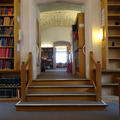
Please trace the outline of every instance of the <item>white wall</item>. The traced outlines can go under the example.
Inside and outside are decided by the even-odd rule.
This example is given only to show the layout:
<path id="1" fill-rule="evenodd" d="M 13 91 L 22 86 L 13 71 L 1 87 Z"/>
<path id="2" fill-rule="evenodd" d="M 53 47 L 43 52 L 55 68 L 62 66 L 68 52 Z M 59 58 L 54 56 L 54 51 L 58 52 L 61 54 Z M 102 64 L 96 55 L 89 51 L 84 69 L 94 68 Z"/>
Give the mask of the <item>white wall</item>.
<path id="1" fill-rule="evenodd" d="M 37 14 L 38 16 L 37 12 L 37 8 L 35 2 L 32 0 L 21 0 L 21 28 L 23 35 L 23 40 L 21 42 L 21 61 L 25 61 L 27 60 L 28 52 L 32 52 L 33 56 L 33 77 L 36 78 L 37 74 L 37 56 L 36 41 L 37 37 L 36 36 L 36 24 Z"/>
<path id="2" fill-rule="evenodd" d="M 44 46 L 49 47 L 53 47 L 53 43 L 56 41 L 66 41 L 70 42 L 72 38 L 71 37 L 72 31 L 72 27 L 52 27 L 50 28 L 45 30 L 41 32 L 41 43 L 42 47 L 46 47 Z"/>
<path id="3" fill-rule="evenodd" d="M 101 51 L 102 43 L 99 36 L 100 34 L 101 20 L 101 4 L 100 0 L 92 0 L 95 1 L 91 4 L 95 7 L 91 9 L 93 9 L 93 13 L 91 14 L 94 14 L 90 17 L 92 17 L 92 39 L 93 49 L 94 55 L 96 59 L 97 60 L 101 61 Z"/>

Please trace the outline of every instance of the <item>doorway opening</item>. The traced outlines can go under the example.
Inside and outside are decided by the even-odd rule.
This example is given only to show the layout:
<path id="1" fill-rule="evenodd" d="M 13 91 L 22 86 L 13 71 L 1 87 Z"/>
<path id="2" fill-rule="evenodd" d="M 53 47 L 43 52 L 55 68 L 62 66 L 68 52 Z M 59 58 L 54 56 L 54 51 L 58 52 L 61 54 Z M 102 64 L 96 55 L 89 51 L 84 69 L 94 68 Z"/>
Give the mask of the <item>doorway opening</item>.
<path id="1" fill-rule="evenodd" d="M 77 67 L 77 71 L 75 65 L 79 64 L 79 63 L 75 61 L 79 61 L 80 55 L 85 56 L 82 54 L 83 50 L 82 50 L 84 45 L 81 46 L 81 48 L 80 48 L 80 44 L 78 39 L 74 40 L 74 32 L 73 25 L 77 26 L 75 33 L 76 31 L 78 35 L 78 26 L 82 27 L 83 28 L 84 27 L 84 23 L 81 23 L 81 26 L 79 25 L 78 16 L 79 13 L 84 13 L 84 5 L 82 4 L 78 5 L 69 3 L 53 3 L 49 5 L 41 5 L 39 6 L 40 12 L 40 27 L 41 35 L 40 33 L 41 39 L 41 45 L 42 49 L 41 56 L 42 60 L 41 61 L 41 71 L 44 72 L 56 70 L 64 69 L 64 71 L 73 74 L 78 74 L 79 69 L 80 70 L 79 66 Z M 60 43 L 59 45 L 55 45 L 56 41 Z M 69 44 L 69 46 L 66 45 L 66 42 L 70 43 Z M 64 44 L 61 45 L 61 44 L 61 40 Z M 77 49 L 73 48 L 75 47 L 75 43 Z M 84 61 L 83 63 L 85 63 L 85 58 Z M 80 32 L 83 33 L 83 31 Z M 82 39 L 81 42 L 82 44 Z M 73 41 L 76 41 L 76 43 L 75 42 Z M 76 55 L 77 52 L 77 57 Z"/>

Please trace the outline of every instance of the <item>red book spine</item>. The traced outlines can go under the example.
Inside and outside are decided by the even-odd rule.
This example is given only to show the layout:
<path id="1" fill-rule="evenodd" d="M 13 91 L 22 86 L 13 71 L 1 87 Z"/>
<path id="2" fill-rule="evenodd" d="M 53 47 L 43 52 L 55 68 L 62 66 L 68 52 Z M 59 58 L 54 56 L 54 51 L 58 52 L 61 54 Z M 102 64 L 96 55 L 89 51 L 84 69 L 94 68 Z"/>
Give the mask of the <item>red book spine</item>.
<path id="1" fill-rule="evenodd" d="M 6 49 L 3 48 L 3 57 L 6 57 Z"/>
<path id="2" fill-rule="evenodd" d="M 3 48 L 1 48 L 1 57 L 3 57 Z"/>
<path id="3" fill-rule="evenodd" d="M 0 56 L 1 58 L 2 50 L 2 49 L 0 49 Z"/>
<path id="4" fill-rule="evenodd" d="M 7 48 L 6 51 L 6 58 L 9 57 L 9 48 Z"/>

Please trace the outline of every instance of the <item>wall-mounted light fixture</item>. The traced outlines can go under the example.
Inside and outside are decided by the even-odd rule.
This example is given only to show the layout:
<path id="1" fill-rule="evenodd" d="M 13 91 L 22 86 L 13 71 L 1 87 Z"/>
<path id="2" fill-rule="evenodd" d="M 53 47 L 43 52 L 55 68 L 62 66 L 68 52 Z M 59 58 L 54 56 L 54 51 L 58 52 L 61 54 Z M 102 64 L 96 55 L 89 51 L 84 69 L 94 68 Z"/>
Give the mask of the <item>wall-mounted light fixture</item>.
<path id="1" fill-rule="evenodd" d="M 103 28 L 100 29 L 99 39 L 102 40 L 103 40 Z"/>

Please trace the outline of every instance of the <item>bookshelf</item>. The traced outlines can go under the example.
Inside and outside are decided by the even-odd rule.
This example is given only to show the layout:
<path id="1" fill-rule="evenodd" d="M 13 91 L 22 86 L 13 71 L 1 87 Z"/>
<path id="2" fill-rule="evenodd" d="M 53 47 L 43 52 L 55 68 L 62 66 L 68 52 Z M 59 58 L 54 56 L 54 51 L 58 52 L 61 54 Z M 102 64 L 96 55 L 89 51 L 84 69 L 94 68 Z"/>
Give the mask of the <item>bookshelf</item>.
<path id="1" fill-rule="evenodd" d="M 84 31 L 85 33 L 84 28 L 84 13 L 78 13 L 77 16 L 76 24 L 72 26 L 73 40 L 73 74 L 75 74 L 79 75 L 80 78 L 85 78 L 85 70 L 86 72 L 85 67 L 85 46 L 84 48 L 85 44 L 85 40 L 84 36 L 85 38 L 84 33 L 85 35 Z"/>
<path id="2" fill-rule="evenodd" d="M 53 55 L 54 51 L 53 47 L 49 48 L 42 48 L 42 53 L 41 54 L 43 61 L 44 59 L 45 64 L 45 68 L 48 69 L 53 69 L 54 59 L 54 53 Z"/>
<path id="3" fill-rule="evenodd" d="M 20 55 L 19 51 L 17 51 L 18 36 L 18 32 L 20 28 L 20 21 L 18 20 L 20 17 L 20 0 L 4 0 L 0 1 L 0 64 L 1 68 L 0 66 L 0 71 L 11 71 L 9 70 L 13 71 L 20 70 Z"/>
<path id="4" fill-rule="evenodd" d="M 20 51 L 17 51 L 17 45 L 19 42 L 18 40 L 19 36 L 18 31 L 19 33 L 20 25 L 20 0 L 1 0 L 0 3 L 0 101 L 16 101 L 20 99 L 20 93 L 21 89 L 20 82 Z"/>
<path id="5" fill-rule="evenodd" d="M 103 62 L 102 67 L 104 69 L 120 69 L 120 54 L 119 56 L 120 48 L 120 31 L 119 33 L 120 29 L 120 1 L 118 0 L 101 0 L 102 4 L 102 17 L 103 19 L 102 24 L 104 35 L 104 37 L 102 43 L 102 64 Z"/>
<path id="6" fill-rule="evenodd" d="M 20 77 L 20 73 L 19 71 L 15 71 L 11 72 L 10 70 L 9 72 L 7 71 L 2 72 L 4 71 L 0 72 L 0 101 L 16 101 L 20 99 L 21 93 Z"/>

